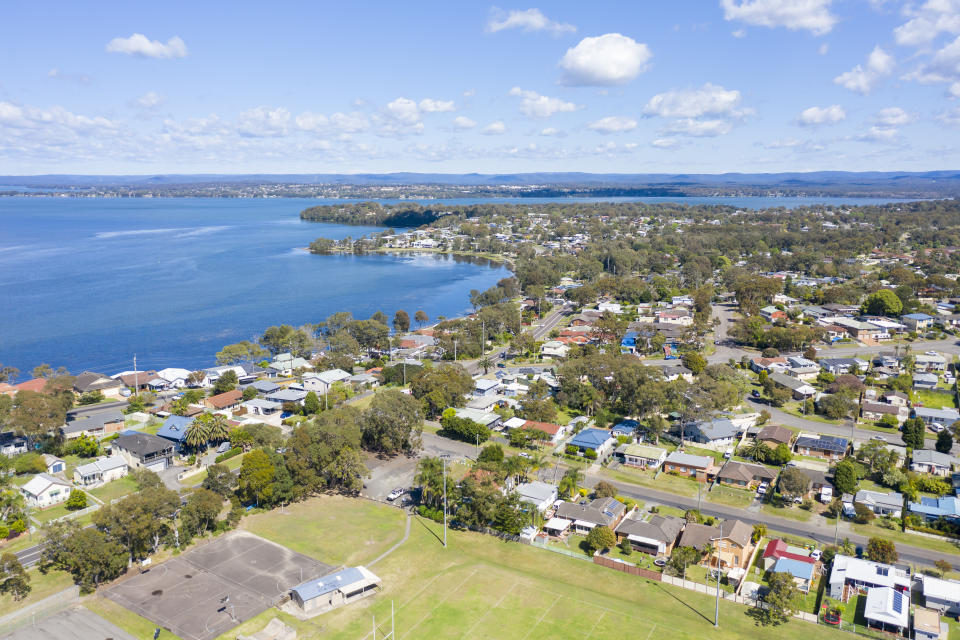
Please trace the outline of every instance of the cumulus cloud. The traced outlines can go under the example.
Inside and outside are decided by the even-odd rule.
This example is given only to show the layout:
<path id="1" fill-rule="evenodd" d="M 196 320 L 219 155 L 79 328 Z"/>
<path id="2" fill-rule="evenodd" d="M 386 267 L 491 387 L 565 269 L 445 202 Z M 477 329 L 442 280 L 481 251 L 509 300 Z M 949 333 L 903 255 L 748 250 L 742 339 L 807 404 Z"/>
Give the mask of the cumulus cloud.
<path id="1" fill-rule="evenodd" d="M 865 142 L 872 142 L 889 143 L 895 141 L 898 136 L 898 129 L 889 127 L 877 126 L 872 126 L 869 131 L 856 137 L 857 140 Z"/>
<path id="2" fill-rule="evenodd" d="M 677 146 L 679 141 L 675 138 L 658 138 L 651 141 L 651 145 L 657 148 L 666 149 L 673 148 Z"/>
<path id="3" fill-rule="evenodd" d="M 556 113 L 563 112 L 571 112 L 581 108 L 577 105 L 558 98 L 541 95 L 536 92 L 528 90 L 524 90 L 519 87 L 514 87 L 510 90 L 509 95 L 521 98 L 520 109 L 521 113 L 529 117 L 536 118 L 547 118 Z"/>
<path id="4" fill-rule="evenodd" d="M 830 11 L 831 0 L 720 0 L 724 11 L 724 18 L 729 21 L 736 20 L 755 26 L 774 27 L 784 27 L 791 30 L 806 30 L 816 35 L 823 35 L 831 31 L 838 19 Z"/>
<path id="5" fill-rule="evenodd" d="M 885 108 L 878 112 L 876 119 L 878 125 L 888 127 L 898 127 L 908 124 L 914 120 L 914 116 L 901 108 L 896 107 Z"/>
<path id="6" fill-rule="evenodd" d="M 0 101 L 0 125 L 21 129 L 62 128 L 81 133 L 87 133 L 100 130 L 111 130 L 117 128 L 117 124 L 111 120 L 98 116 L 93 117 L 75 114 L 59 106 L 52 107 L 45 109 L 29 106 L 21 106 L 5 101 Z"/>
<path id="7" fill-rule="evenodd" d="M 473 120 L 464 116 L 459 116 L 453 119 L 453 123 L 454 127 L 461 130 L 465 130 L 475 128 L 478 124 Z"/>
<path id="8" fill-rule="evenodd" d="M 542 129 L 538 134 L 545 137 L 562 137 L 566 134 L 564 132 L 556 128 L 552 127 L 547 127 Z"/>
<path id="9" fill-rule="evenodd" d="M 525 32 L 547 31 L 555 35 L 560 35 L 564 33 L 572 33 L 576 31 L 576 27 L 570 24 L 557 22 L 549 19 L 538 9 L 534 8 L 523 10 L 512 10 L 507 12 L 495 7 L 491 11 L 491 15 L 486 27 L 487 32 L 492 33 L 512 29 L 519 29 Z"/>
<path id="10" fill-rule="evenodd" d="M 435 99 L 425 98 L 420 101 L 418 106 L 420 110 L 427 113 L 438 112 L 451 112 L 455 110 L 455 103 L 451 101 L 433 100 Z"/>
<path id="11" fill-rule="evenodd" d="M 261 106 L 241 112 L 237 122 L 237 131 L 241 136 L 250 137 L 279 137 L 288 134 L 291 115 L 287 109 L 280 107 L 273 109 L 265 106 Z"/>
<path id="12" fill-rule="evenodd" d="M 333 127 L 344 133 L 354 133 L 366 130 L 369 126 L 369 122 L 367 118 L 364 114 L 358 112 L 346 113 L 336 112 L 329 117 L 330 122 Z"/>
<path id="13" fill-rule="evenodd" d="M 800 113 L 797 119 L 798 123 L 805 126 L 812 126 L 834 124 L 843 121 L 846 117 L 846 112 L 841 106 L 836 104 L 826 107 L 821 107 L 815 106 L 807 108 Z"/>
<path id="14" fill-rule="evenodd" d="M 137 32 L 127 38 L 116 37 L 106 45 L 106 52 L 121 53 L 134 56 L 159 59 L 164 58 L 181 58 L 187 56 L 187 48 L 183 40 L 176 36 L 169 39 L 165 44 L 157 40 L 150 40 L 144 35 Z"/>
<path id="15" fill-rule="evenodd" d="M 732 124 L 729 120 L 723 119 L 708 119 L 704 120 L 692 118 L 683 118 L 673 122 L 663 129 L 665 133 L 673 134 L 686 135 L 696 137 L 712 137 L 724 135 L 728 133 L 732 130 Z"/>
<path id="16" fill-rule="evenodd" d="M 653 96 L 648 102 L 644 109 L 644 114 L 665 117 L 678 117 L 695 118 L 707 115 L 718 115 L 735 114 L 741 111 L 738 108 L 741 101 L 741 93 L 736 90 L 728 90 L 720 86 L 707 83 L 698 89 L 672 90 Z"/>
<path id="17" fill-rule="evenodd" d="M 618 33 L 610 33 L 596 37 L 588 37 L 583 39 L 575 46 L 567 50 L 559 64 L 564 71 L 563 78 L 564 84 L 575 86 L 605 86 L 626 84 L 647 69 L 652 53 L 646 44 L 637 42 L 631 38 Z"/>
<path id="18" fill-rule="evenodd" d="M 915 80 L 923 84 L 946 83 L 952 83 L 960 81 L 960 36 L 935 52 L 932 57 L 918 68 L 905 76 L 906 79 Z"/>
<path id="19" fill-rule="evenodd" d="M 329 118 L 323 114 L 306 111 L 298 115 L 295 119 L 295 123 L 297 128 L 303 131 L 317 131 L 326 128 L 329 124 Z"/>
<path id="20" fill-rule="evenodd" d="M 918 9 L 908 5 L 904 12 L 912 18 L 905 23 L 894 29 L 894 34 L 897 44 L 908 46 L 919 46 L 929 44 L 942 33 L 960 34 L 960 0 L 928 0 Z"/>
<path id="21" fill-rule="evenodd" d="M 602 133 L 616 133 L 629 131 L 637 127 L 637 121 L 628 117 L 618 116 L 609 116 L 596 121 L 591 122 L 587 124 L 587 128 Z"/>
<path id="22" fill-rule="evenodd" d="M 386 108 L 389 114 L 398 121 L 404 124 L 411 125 L 415 124 L 421 120 L 420 108 L 416 102 L 408 98 L 400 97 L 387 104 Z"/>
<path id="23" fill-rule="evenodd" d="M 485 135 L 500 135 L 506 133 L 507 128 L 504 122 L 500 121 L 495 121 L 482 129 L 481 133 Z"/>
<path id="24" fill-rule="evenodd" d="M 144 109 L 152 109 L 163 103 L 163 97 L 153 91 L 149 91 L 135 100 L 134 102 L 135 106 Z"/>
<path id="25" fill-rule="evenodd" d="M 745 37 L 746 35 L 746 30 L 744 29 L 738 29 L 730 33 L 732 36 L 739 39 Z"/>
<path id="26" fill-rule="evenodd" d="M 867 95 L 877 86 L 881 79 L 891 74 L 895 65 L 895 59 L 877 45 L 869 55 L 865 67 L 858 64 L 853 69 L 838 76 L 834 79 L 835 83 L 852 91 Z"/>

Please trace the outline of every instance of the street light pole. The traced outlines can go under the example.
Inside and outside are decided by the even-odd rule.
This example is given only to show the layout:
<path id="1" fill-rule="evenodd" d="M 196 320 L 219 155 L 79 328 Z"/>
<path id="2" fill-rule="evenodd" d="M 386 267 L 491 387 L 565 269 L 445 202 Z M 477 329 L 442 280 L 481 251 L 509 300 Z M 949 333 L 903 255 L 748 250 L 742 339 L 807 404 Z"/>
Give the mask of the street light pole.
<path id="1" fill-rule="evenodd" d="M 442 456 L 443 480 L 443 487 L 444 495 L 443 499 L 444 517 L 444 535 L 443 546 L 445 550 L 447 547 L 447 496 L 446 477 L 445 464 L 446 458 Z"/>
<path id="2" fill-rule="evenodd" d="M 715 619 L 714 624 L 715 628 L 719 626 L 719 612 L 720 590 L 720 549 L 718 545 L 717 550 L 717 560 L 716 567 L 717 575 L 716 592 L 715 615 Z M 717 538 L 712 538 L 710 542 L 715 542 L 722 540 L 722 536 Z"/>

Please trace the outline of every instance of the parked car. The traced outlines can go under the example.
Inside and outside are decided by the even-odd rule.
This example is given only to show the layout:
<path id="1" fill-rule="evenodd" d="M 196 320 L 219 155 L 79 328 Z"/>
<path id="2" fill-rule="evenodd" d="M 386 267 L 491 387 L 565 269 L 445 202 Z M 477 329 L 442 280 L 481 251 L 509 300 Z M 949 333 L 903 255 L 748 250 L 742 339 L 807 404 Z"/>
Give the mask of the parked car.
<path id="1" fill-rule="evenodd" d="M 398 488 L 393 489 L 387 497 L 387 500 L 392 502 L 393 501 L 405 493 L 405 489 L 401 487 L 396 487 Z"/>
<path id="2" fill-rule="evenodd" d="M 869 439 L 872 440 L 883 442 L 887 442 L 885 437 L 884 437 L 880 435 L 871 435 Z"/>
<path id="3" fill-rule="evenodd" d="M 822 551 L 818 549 L 816 549 L 811 552 L 810 557 L 815 560 L 819 561 L 822 555 Z"/>
<path id="4" fill-rule="evenodd" d="M 946 427 L 943 424 L 934 422 L 930 425 L 930 429 L 935 433 L 940 433 L 940 432 L 945 430 Z"/>
<path id="5" fill-rule="evenodd" d="M 762 483 L 761 483 L 757 489 L 757 494 L 761 496 L 765 495 L 769 487 L 768 483 L 764 482 Z"/>
<path id="6" fill-rule="evenodd" d="M 757 398 L 759 398 L 761 394 L 760 393 L 758 390 L 753 390 L 751 393 L 752 397 Z"/>

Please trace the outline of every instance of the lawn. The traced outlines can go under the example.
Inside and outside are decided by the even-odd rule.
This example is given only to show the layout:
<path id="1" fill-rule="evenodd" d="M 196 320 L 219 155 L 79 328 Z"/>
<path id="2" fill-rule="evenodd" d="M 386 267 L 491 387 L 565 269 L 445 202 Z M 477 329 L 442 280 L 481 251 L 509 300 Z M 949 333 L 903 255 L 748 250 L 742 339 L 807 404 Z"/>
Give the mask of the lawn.
<path id="1" fill-rule="evenodd" d="M 403 537 L 405 519 L 404 512 L 397 508 L 370 501 L 333 496 L 322 496 L 285 507 L 282 513 L 278 510 L 257 514 L 244 519 L 241 528 L 332 565 L 356 565 L 371 561 Z"/>
<path id="2" fill-rule="evenodd" d="M 64 590 L 73 585 L 73 579 L 67 572 L 52 570 L 45 575 L 36 569 L 31 569 L 27 571 L 30 578 L 31 592 L 25 599 L 15 602 L 10 594 L 0 595 L 0 616 L 5 615 Z"/>
<path id="3" fill-rule="evenodd" d="M 199 485 L 207 478 L 207 472 L 205 470 L 181 481 L 181 484 L 186 487 L 194 487 Z M 241 454 L 232 457 L 220 463 L 231 470 L 237 469 L 241 466 L 243 458 L 245 454 Z"/>
<path id="4" fill-rule="evenodd" d="M 764 502 L 761 507 L 761 512 L 770 515 L 800 521 L 809 521 L 814 511 L 808 511 L 797 506 L 778 507 L 768 502 Z"/>
<path id="5" fill-rule="evenodd" d="M 654 472 L 650 471 L 630 470 L 622 467 L 615 470 L 605 469 L 600 473 L 622 482 L 630 483 L 658 490 L 688 497 L 697 495 L 697 483 L 693 480 L 678 476 L 662 473 L 659 478 L 654 479 Z M 704 500 L 709 495 L 704 486 L 703 491 Z"/>
<path id="6" fill-rule="evenodd" d="M 157 625 L 112 601 L 100 596 L 93 596 L 83 601 L 83 606 L 98 615 L 130 633 L 137 638 L 153 638 Z M 180 640 L 178 636 L 165 629 L 161 629 L 157 640 Z"/>
<path id="7" fill-rule="evenodd" d="M 914 403 L 922 403 L 924 407 L 933 408 L 956 408 L 953 394 L 948 392 L 940 392 L 928 390 L 912 390 L 911 397 Z"/>
<path id="8" fill-rule="evenodd" d="M 103 502 L 109 504 L 111 500 L 133 493 L 137 491 L 137 487 L 136 483 L 131 476 L 125 476 L 105 484 L 97 488 L 89 490 L 88 492 Z"/>
<path id="9" fill-rule="evenodd" d="M 52 520 L 74 513 L 66 509 L 66 502 L 64 502 L 42 510 L 35 510 L 30 513 L 31 517 L 41 523 L 46 523 Z M 88 506 L 94 503 L 88 496 Z"/>
<path id="10" fill-rule="evenodd" d="M 914 546 L 945 553 L 958 554 L 958 545 L 946 538 L 940 539 L 903 532 L 898 529 L 894 530 L 886 529 L 874 524 L 861 525 L 857 524 L 851 524 L 852 532 L 865 536 L 886 538 L 896 543 Z"/>
<path id="11" fill-rule="evenodd" d="M 275 616 L 297 629 L 298 637 L 355 640 L 370 638 L 373 616 L 383 631 L 393 607 L 398 638 L 495 638 L 499 640 L 543 638 L 616 639 L 620 638 L 735 639 L 758 636 L 758 629 L 744 606 L 722 601 L 719 629 L 713 627 L 714 598 L 654 582 L 525 545 L 475 533 L 451 531 L 447 550 L 441 546 L 442 526 L 418 519 L 412 526 L 410 540 L 371 569 L 383 579 L 383 591 L 362 604 L 345 607 L 304 622 L 272 609 L 220 637 L 225 640 L 256 632 Z M 773 631 L 779 640 L 834 636 L 835 632 L 792 620 Z M 312 537 L 327 537 L 321 526 Z M 266 518 L 284 519 L 278 514 L 265 514 Z"/>
<path id="12" fill-rule="evenodd" d="M 705 494 L 705 499 L 715 503 L 743 508 L 748 506 L 754 500 L 754 492 L 727 486 L 720 484 L 716 484 L 710 492 Z"/>

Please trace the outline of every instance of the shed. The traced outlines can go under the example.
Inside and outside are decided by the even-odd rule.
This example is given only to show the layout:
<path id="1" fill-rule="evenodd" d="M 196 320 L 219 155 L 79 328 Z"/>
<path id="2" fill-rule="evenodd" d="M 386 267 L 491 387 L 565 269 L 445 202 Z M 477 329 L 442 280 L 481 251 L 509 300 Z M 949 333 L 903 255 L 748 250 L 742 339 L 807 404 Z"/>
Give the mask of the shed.
<path id="1" fill-rule="evenodd" d="M 303 612 L 322 613 L 353 602 L 373 594 L 381 583 L 381 579 L 362 566 L 346 568 L 336 573 L 307 581 L 291 589 L 291 599 Z"/>

